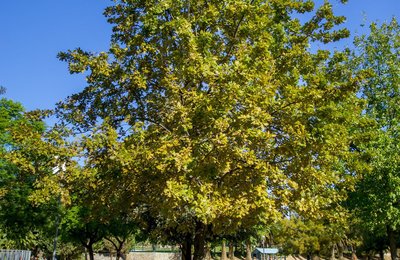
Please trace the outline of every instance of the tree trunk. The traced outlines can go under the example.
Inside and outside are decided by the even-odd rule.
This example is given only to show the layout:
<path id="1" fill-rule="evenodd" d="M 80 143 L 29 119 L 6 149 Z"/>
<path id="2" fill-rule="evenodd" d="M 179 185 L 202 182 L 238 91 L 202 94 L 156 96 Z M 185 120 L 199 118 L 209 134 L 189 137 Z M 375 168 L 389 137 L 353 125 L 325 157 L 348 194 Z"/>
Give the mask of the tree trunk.
<path id="1" fill-rule="evenodd" d="M 249 240 L 247 241 L 246 242 L 246 256 L 245 260 L 252 260 L 252 251 L 250 240 Z"/>
<path id="2" fill-rule="evenodd" d="M 335 244 L 332 245 L 332 246 L 330 259 L 333 260 L 335 260 Z"/>
<path id="3" fill-rule="evenodd" d="M 389 241 L 389 245 L 390 249 L 391 257 L 392 260 L 396 260 L 397 258 L 397 251 L 396 240 L 395 231 L 389 226 L 387 226 L 387 233 Z"/>
<path id="4" fill-rule="evenodd" d="M 206 246 L 205 260 L 212 260 L 211 251 L 211 246 L 208 242 Z"/>
<path id="5" fill-rule="evenodd" d="M 315 255 L 312 255 L 312 260 L 320 260 L 319 254 Z"/>
<path id="6" fill-rule="evenodd" d="M 384 251 L 381 249 L 379 252 L 380 259 L 383 260 L 384 260 Z"/>
<path id="7" fill-rule="evenodd" d="M 233 242 L 229 242 L 229 251 L 228 256 L 230 260 L 233 260 L 234 258 L 234 249 Z"/>
<path id="8" fill-rule="evenodd" d="M 344 245 L 342 241 L 340 241 L 337 243 L 338 253 L 338 258 L 339 260 L 343 260 L 344 259 L 343 255 L 344 251 Z"/>
<path id="9" fill-rule="evenodd" d="M 191 234 L 187 234 L 185 238 L 185 240 L 181 246 L 182 258 L 182 260 L 191 260 L 191 256 L 192 242 L 192 238 Z"/>
<path id="10" fill-rule="evenodd" d="M 351 260 L 357 260 L 356 249 L 355 251 L 353 244 L 351 247 L 351 251 L 352 255 Z M 384 260 L 383 257 L 382 260 Z"/>
<path id="11" fill-rule="evenodd" d="M 121 258 L 124 260 L 126 259 L 126 255 L 123 251 L 123 248 L 125 244 L 126 240 L 127 239 L 120 239 L 117 237 L 115 237 L 115 239 L 117 242 L 114 241 L 110 238 L 106 237 L 103 239 L 105 239 L 111 243 L 116 251 L 116 260 L 118 260 Z M 110 251 L 111 260 L 112 259 L 112 255 Z"/>
<path id="12" fill-rule="evenodd" d="M 116 255 L 117 255 L 117 259 L 121 258 L 122 260 L 126 260 L 126 254 L 122 251 L 121 247 L 117 252 Z"/>
<path id="13" fill-rule="evenodd" d="M 223 260 L 227 260 L 226 245 L 225 240 L 223 240 L 222 243 L 221 254 L 221 258 L 219 259 Z"/>
<path id="14" fill-rule="evenodd" d="M 89 243 L 87 246 L 88 251 L 89 255 L 89 260 L 94 260 L 94 252 L 92 243 Z"/>
<path id="15" fill-rule="evenodd" d="M 194 249 L 193 260 L 203 260 L 205 256 L 206 238 L 206 226 L 202 223 L 198 222 L 196 225 L 196 232 L 194 238 Z"/>

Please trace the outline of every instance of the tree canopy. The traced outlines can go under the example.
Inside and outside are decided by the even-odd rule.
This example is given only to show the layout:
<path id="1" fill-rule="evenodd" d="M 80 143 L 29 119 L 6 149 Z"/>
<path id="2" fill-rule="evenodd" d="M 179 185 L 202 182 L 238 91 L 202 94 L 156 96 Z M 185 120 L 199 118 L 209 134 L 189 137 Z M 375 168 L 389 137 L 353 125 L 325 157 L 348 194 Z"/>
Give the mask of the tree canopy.
<path id="1" fill-rule="evenodd" d="M 171 230 L 189 244 L 194 243 L 195 259 L 202 258 L 205 241 L 211 240 L 213 236 L 236 231 L 240 227 L 253 226 L 259 223 L 271 223 L 280 215 L 292 211 L 317 218 L 343 198 L 338 188 L 348 176 L 341 171 L 339 161 L 347 156 L 350 139 L 348 126 L 354 123 L 360 111 L 355 94 L 358 80 L 344 64 L 346 53 L 321 50 L 315 53 L 309 51 L 309 44 L 316 41 L 327 43 L 349 36 L 346 29 L 334 30 L 334 26 L 342 23 L 345 18 L 333 15 L 331 3 L 327 2 L 315 9 L 313 1 L 118 1 L 104 12 L 113 26 L 112 40 L 108 51 L 97 54 L 78 49 L 58 54 L 61 60 L 68 62 L 71 73 L 87 72 L 87 85 L 82 92 L 73 95 L 58 106 L 58 114 L 77 129 L 88 130 L 101 123 L 116 129 L 118 144 L 99 148 L 113 160 L 118 160 L 128 179 L 133 196 L 132 202 L 157 222 L 156 229 Z M 311 18 L 302 23 L 294 14 L 311 13 Z"/>
<path id="2" fill-rule="evenodd" d="M 239 240 L 246 243 L 247 258 L 251 257 L 250 240 L 268 233 L 269 243 L 278 243 L 288 253 L 329 255 L 334 259 L 336 247 L 340 259 L 346 245 L 355 253 L 355 247 L 383 252 L 388 243 L 395 259 L 396 235 L 399 230 L 399 115 L 399 26 L 395 19 L 384 25 L 372 24 L 370 35 L 355 38 L 355 50 L 331 51 L 325 45 L 349 36 L 349 31 L 340 27 L 346 18 L 334 14 L 329 0 L 318 6 L 311 0 L 221 0 L 138 1 L 118 0 L 104 12 L 113 29 L 109 50 L 98 53 L 77 49 L 59 53 L 59 59 L 68 63 L 70 73 L 84 73 L 87 81 L 81 92 L 72 95 L 56 106 L 55 113 L 61 120 L 52 128 L 46 128 L 42 118 L 50 111 L 33 111 L 25 113 L 21 104 L 0 98 L 0 221 L 0 230 L 20 245 L 31 246 L 32 237 L 47 236 L 60 224 L 61 241 L 66 249 L 79 244 L 85 247 L 93 260 L 95 245 L 105 239 L 112 243 L 119 257 L 124 257 L 124 244 L 139 233 L 152 242 L 180 245 L 183 258 L 196 260 L 203 259 L 212 242 Z M 318 51 L 310 48 L 318 43 Z"/>
<path id="3" fill-rule="evenodd" d="M 399 206 L 400 184 L 399 157 L 398 153 L 399 147 L 399 127 L 400 69 L 400 28 L 397 20 L 393 19 L 389 23 L 385 23 L 380 26 L 375 23 L 370 25 L 370 34 L 355 39 L 356 48 L 352 60 L 355 71 L 360 70 L 368 71 L 371 75 L 361 84 L 360 94 L 367 104 L 365 113 L 374 123 L 370 130 L 374 137 L 368 142 L 363 143 L 360 148 L 369 154 L 370 173 L 363 173 L 363 178 L 357 185 L 356 190 L 352 195 L 353 209 L 361 219 L 367 230 L 376 234 L 388 233 L 391 243 L 392 258 L 396 258 L 396 242 L 395 233 L 399 228 L 400 204 Z"/>

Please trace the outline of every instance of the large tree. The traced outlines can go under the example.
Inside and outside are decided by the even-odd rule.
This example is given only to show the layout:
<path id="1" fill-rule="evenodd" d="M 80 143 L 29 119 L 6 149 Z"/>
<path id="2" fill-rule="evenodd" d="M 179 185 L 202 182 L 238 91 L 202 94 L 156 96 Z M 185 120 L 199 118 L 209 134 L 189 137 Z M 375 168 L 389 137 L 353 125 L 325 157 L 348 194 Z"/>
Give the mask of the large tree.
<path id="1" fill-rule="evenodd" d="M 103 151 L 110 151 L 122 145 L 114 157 L 123 158 L 121 165 L 130 185 L 132 204 L 151 220 L 155 231 L 171 239 L 180 239 L 186 259 L 190 259 L 192 245 L 194 245 L 194 259 L 201 259 L 204 254 L 205 243 L 216 235 L 234 233 L 240 228 L 271 222 L 287 209 L 318 218 L 325 213 L 324 209 L 344 197 L 337 188 L 347 178 L 339 166 L 339 159 L 346 156 L 349 144 L 348 125 L 352 124 L 358 113 L 355 93 L 357 80 L 343 64 L 347 54 L 324 51 L 309 52 L 310 42 L 332 42 L 348 35 L 347 30 L 332 30 L 334 26 L 343 22 L 345 18 L 335 16 L 328 1 L 315 10 L 313 1 L 279 0 L 183 1 L 133 1 L 121 0 L 104 12 L 114 27 L 109 51 L 96 54 L 77 49 L 59 54 L 60 59 L 68 62 L 71 73 L 87 72 L 87 84 L 83 91 L 70 97 L 58 107 L 59 115 L 79 129 L 88 130 L 101 122 L 119 130 L 119 145 L 104 146 Z M 293 17 L 310 12 L 312 17 L 304 23 Z"/>

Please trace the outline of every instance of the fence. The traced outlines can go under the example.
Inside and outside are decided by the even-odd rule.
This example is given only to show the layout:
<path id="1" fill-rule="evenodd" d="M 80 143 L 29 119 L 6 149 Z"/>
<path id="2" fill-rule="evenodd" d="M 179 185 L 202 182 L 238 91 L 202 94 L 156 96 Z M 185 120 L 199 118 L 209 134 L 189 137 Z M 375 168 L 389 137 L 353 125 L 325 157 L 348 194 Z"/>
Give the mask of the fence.
<path id="1" fill-rule="evenodd" d="M 31 252 L 32 251 L 22 250 L 8 250 L 0 249 L 0 260 L 30 260 Z"/>

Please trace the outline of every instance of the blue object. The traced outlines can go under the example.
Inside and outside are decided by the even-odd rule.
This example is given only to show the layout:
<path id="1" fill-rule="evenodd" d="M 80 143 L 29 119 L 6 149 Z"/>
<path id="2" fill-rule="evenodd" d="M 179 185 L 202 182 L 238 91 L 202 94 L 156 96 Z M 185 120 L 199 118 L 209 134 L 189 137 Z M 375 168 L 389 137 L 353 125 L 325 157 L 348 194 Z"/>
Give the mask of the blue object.
<path id="1" fill-rule="evenodd" d="M 255 247 L 255 251 L 257 251 L 262 254 L 278 254 L 278 250 L 279 252 L 278 248 L 261 248 L 257 247 L 256 249 Z"/>

